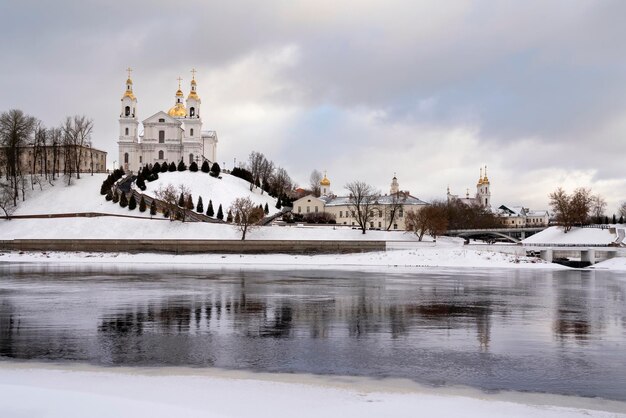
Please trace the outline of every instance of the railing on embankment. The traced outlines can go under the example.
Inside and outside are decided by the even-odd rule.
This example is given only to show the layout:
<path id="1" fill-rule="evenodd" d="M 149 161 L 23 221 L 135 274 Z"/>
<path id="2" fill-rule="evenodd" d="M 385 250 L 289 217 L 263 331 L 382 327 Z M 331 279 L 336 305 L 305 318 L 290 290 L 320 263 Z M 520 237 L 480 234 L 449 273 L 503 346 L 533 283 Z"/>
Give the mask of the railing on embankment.
<path id="1" fill-rule="evenodd" d="M 348 253 L 379 251 L 385 251 L 385 241 L 365 241 L 267 240 L 205 240 L 113 239 L 106 240 L 88 239 L 81 240 L 59 239 L 44 240 L 30 239 L 17 239 L 13 240 L 0 240 L 0 250 L 9 251 L 46 251 L 111 252 L 128 252 L 132 253 L 145 252 L 170 253 L 180 254 L 185 253 L 227 253 L 236 254 L 240 253 L 255 254 L 272 253 L 295 254 Z"/>

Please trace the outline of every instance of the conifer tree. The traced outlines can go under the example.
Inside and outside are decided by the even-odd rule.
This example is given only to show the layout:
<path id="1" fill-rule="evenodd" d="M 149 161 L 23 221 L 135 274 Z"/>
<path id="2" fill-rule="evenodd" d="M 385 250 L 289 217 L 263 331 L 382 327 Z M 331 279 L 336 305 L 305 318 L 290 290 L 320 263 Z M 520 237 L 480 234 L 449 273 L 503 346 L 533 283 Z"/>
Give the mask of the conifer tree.
<path id="1" fill-rule="evenodd" d="M 117 204 L 119 201 L 119 195 L 116 191 L 114 194 L 113 192 L 112 202 Z"/>
<path id="2" fill-rule="evenodd" d="M 177 169 L 179 172 L 186 171 L 187 168 L 182 159 L 181 159 L 178 165 Z"/>
<path id="3" fill-rule="evenodd" d="M 222 205 L 220 204 L 218 208 L 218 212 L 217 213 L 216 218 L 220 220 L 223 220 L 224 217 L 222 209 Z"/>
<path id="4" fill-rule="evenodd" d="M 281 209 L 282 206 L 281 201 L 281 197 L 279 196 L 277 200 L 276 206 L 274 206 L 278 209 Z"/>
<path id="5" fill-rule="evenodd" d="M 167 163 L 165 162 L 161 165 L 161 168 L 160 172 L 163 173 L 167 172 L 169 171 L 169 167 Z"/>
<path id="6" fill-rule="evenodd" d="M 235 224 L 240 224 L 241 219 L 240 214 L 241 213 L 237 212 L 234 219 Z"/>
<path id="7" fill-rule="evenodd" d="M 199 196 L 197 205 L 196 210 L 196 212 L 201 213 L 201 214 L 204 213 L 204 210 L 202 198 L 203 197 Z"/>
<path id="8" fill-rule="evenodd" d="M 208 206 L 207 210 L 206 215 L 210 217 L 213 217 L 215 213 L 214 212 L 213 206 L 212 204 L 212 200 L 210 200 Z"/>
<path id="9" fill-rule="evenodd" d="M 157 214 L 157 210 L 156 201 L 153 199 L 150 206 L 150 214 L 151 216 L 155 216 Z"/>
<path id="10" fill-rule="evenodd" d="M 180 196 L 178 200 L 178 206 L 181 207 L 185 207 L 186 205 L 185 197 L 183 193 L 181 192 Z"/>
<path id="11" fill-rule="evenodd" d="M 612 219 L 612 223 L 615 224 L 617 223 L 616 216 L 617 215 L 613 214 Z"/>
<path id="12" fill-rule="evenodd" d="M 163 212 L 163 214 L 164 218 L 168 218 L 170 217 L 170 213 L 169 210 L 165 209 Z"/>
<path id="13" fill-rule="evenodd" d="M 175 172 L 176 170 L 176 166 L 174 162 L 172 161 L 169 166 L 168 171 L 171 172 Z"/>
<path id="14" fill-rule="evenodd" d="M 264 207 L 264 212 L 267 216 L 269 214 L 269 210 L 267 202 Z"/>
<path id="15" fill-rule="evenodd" d="M 111 201 L 113 198 L 113 194 L 111 190 L 109 190 L 106 195 L 105 198 L 107 201 Z"/>
<path id="16" fill-rule="evenodd" d="M 193 201 L 192 196 L 190 193 L 187 197 L 185 207 L 187 209 L 192 210 L 194 209 L 194 205 Z"/>
<path id="17" fill-rule="evenodd" d="M 128 206 L 129 210 L 133 210 L 137 207 L 137 203 L 134 194 L 132 194 L 130 199 L 128 203 Z"/>
<path id="18" fill-rule="evenodd" d="M 128 206 L 128 200 L 125 193 L 123 191 L 121 194 L 119 203 L 122 208 L 124 208 Z"/>
<path id="19" fill-rule="evenodd" d="M 623 215 L 621 216 L 620 216 L 619 220 L 619 224 L 623 224 L 624 223 L 624 219 Z"/>
<path id="20" fill-rule="evenodd" d="M 156 174 L 160 172 L 161 170 L 161 164 L 160 166 L 159 162 L 156 162 L 152 168 L 151 173 Z"/>
<path id="21" fill-rule="evenodd" d="M 190 164 L 189 169 L 189 171 L 193 172 L 197 172 L 198 170 L 198 166 L 196 162 L 194 161 Z"/>
<path id="22" fill-rule="evenodd" d="M 229 209 L 227 216 L 226 222 L 228 223 L 232 223 L 233 222 L 233 218 L 231 210 Z"/>
<path id="23" fill-rule="evenodd" d="M 209 173 L 210 172 L 210 168 L 209 165 L 208 160 L 205 159 L 201 167 L 201 171 L 205 173 Z"/>
<path id="24" fill-rule="evenodd" d="M 139 204 L 139 211 L 143 213 L 144 212 L 146 211 L 147 207 L 145 200 L 143 195 L 142 194 Z"/>
<path id="25" fill-rule="evenodd" d="M 211 167 L 211 171 L 214 175 L 216 177 L 220 174 L 221 170 L 221 168 L 217 162 L 214 162 L 212 166 Z"/>

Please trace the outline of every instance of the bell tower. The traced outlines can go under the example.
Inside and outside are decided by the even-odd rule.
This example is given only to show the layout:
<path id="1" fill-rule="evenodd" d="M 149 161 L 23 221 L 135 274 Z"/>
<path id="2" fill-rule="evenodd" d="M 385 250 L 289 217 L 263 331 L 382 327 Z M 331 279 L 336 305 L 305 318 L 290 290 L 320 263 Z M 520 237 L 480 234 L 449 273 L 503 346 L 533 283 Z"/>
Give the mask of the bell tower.
<path id="1" fill-rule="evenodd" d="M 483 173 L 483 167 L 480 168 L 480 177 L 477 184 L 477 190 L 476 197 L 481 205 L 486 208 L 491 208 L 491 203 L 490 182 L 487 175 L 487 166 L 484 166 L 484 176 Z"/>
<path id="2" fill-rule="evenodd" d="M 119 134 L 118 147 L 119 153 L 118 166 L 123 167 L 126 172 L 138 169 L 139 162 L 138 147 L 138 133 L 137 104 L 137 100 L 133 92 L 133 83 L 131 77 L 132 70 L 129 66 L 127 70 L 128 76 L 126 83 L 126 88 L 121 99 L 121 111 L 119 121 L 119 125 L 120 129 Z"/>
<path id="3" fill-rule="evenodd" d="M 191 71 L 192 75 L 192 79 L 190 83 L 190 91 L 186 101 L 185 137 L 186 141 L 198 142 L 202 142 L 201 128 L 202 130 L 202 122 L 200 116 L 200 110 L 201 100 L 197 93 L 197 83 L 195 79 L 195 73 L 197 72 L 194 67 Z"/>

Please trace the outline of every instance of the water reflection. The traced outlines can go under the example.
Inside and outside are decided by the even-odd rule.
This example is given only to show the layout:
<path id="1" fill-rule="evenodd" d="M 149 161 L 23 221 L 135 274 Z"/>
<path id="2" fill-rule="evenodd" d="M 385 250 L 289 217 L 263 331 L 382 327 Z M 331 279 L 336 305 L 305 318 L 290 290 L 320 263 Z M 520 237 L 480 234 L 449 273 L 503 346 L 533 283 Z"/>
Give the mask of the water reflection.
<path id="1" fill-rule="evenodd" d="M 105 271 L 50 269 L 0 266 L 0 356 L 7 358 L 82 361 L 108 365 L 179 365 L 247 368 L 256 370 L 406 377 L 430 384 L 464 384 L 490 389 L 532 390 L 626 399 L 626 366 L 623 355 L 626 340 L 624 300 L 625 284 L 609 274 L 582 272 L 556 272 L 514 271 L 466 272 L 444 271 L 388 275 L 341 272 L 240 272 L 198 273 L 189 270 L 169 271 Z"/>

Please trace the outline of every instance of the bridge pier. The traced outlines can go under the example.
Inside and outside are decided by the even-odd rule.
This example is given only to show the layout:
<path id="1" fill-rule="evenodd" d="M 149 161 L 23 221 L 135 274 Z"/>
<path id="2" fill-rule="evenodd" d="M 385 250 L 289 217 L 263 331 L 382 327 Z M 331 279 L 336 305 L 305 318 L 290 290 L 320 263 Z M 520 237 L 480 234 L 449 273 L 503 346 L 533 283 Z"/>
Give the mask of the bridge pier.
<path id="1" fill-rule="evenodd" d="M 584 262 L 588 262 L 592 265 L 595 264 L 595 250 L 593 249 L 589 249 L 587 250 L 581 250 L 581 261 Z"/>
<path id="2" fill-rule="evenodd" d="M 550 263 L 553 262 L 553 250 L 551 249 L 543 249 L 545 250 L 540 250 L 540 258 L 545 261 Z"/>
<path id="3" fill-rule="evenodd" d="M 520 240 L 524 240 L 526 237 L 526 233 L 525 231 L 521 231 Z"/>

